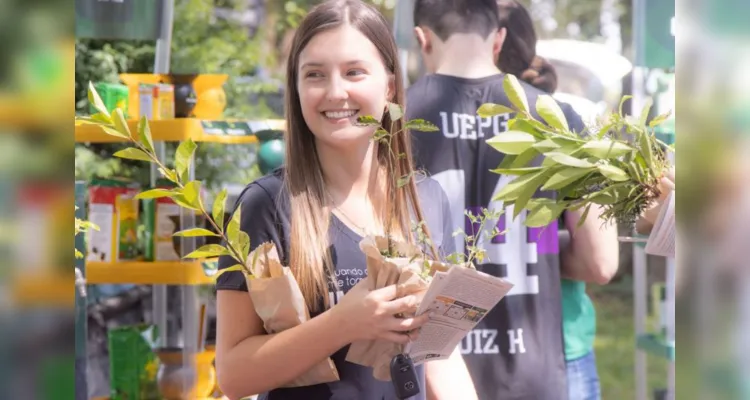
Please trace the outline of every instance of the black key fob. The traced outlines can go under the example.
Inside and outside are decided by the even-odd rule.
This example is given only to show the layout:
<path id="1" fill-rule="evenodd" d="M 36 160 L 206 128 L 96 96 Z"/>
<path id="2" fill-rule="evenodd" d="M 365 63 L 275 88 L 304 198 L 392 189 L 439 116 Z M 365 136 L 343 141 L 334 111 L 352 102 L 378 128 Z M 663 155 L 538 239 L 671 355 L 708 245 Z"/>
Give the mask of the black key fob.
<path id="1" fill-rule="evenodd" d="M 392 358 L 390 367 L 392 382 L 396 395 L 400 399 L 407 399 L 420 393 L 419 381 L 418 380 L 413 362 L 409 356 L 405 354 L 399 354 Z"/>

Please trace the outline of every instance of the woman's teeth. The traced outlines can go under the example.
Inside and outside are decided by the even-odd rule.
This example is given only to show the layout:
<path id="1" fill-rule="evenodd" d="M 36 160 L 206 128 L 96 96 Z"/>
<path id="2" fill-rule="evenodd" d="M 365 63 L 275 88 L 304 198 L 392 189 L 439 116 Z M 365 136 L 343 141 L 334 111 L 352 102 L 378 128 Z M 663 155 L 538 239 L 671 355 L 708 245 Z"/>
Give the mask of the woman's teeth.
<path id="1" fill-rule="evenodd" d="M 328 118 L 335 119 L 339 119 L 351 117 L 357 113 L 357 111 L 353 110 L 350 110 L 346 111 L 327 111 L 323 114 Z"/>

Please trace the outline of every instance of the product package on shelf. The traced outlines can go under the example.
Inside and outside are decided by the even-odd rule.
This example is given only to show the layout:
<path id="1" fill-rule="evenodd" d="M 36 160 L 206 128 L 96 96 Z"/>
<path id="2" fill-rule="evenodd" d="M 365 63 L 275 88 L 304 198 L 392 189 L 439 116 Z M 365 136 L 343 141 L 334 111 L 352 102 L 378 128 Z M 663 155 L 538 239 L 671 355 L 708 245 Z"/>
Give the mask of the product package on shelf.
<path id="1" fill-rule="evenodd" d="M 92 261 L 110 262 L 136 260 L 139 254 L 138 243 L 138 201 L 135 197 L 139 191 L 138 184 L 129 181 L 114 179 L 94 179 L 89 188 L 89 220 L 98 225 L 100 229 L 88 232 L 87 255 L 87 260 Z"/>
<path id="2" fill-rule="evenodd" d="M 128 109 L 129 90 L 127 86 L 121 84 L 105 82 L 98 82 L 94 84 L 96 90 L 103 102 L 109 112 L 113 112 L 116 108 L 120 108 L 126 117 L 128 116 L 129 107 Z M 94 107 L 90 104 L 90 113 L 93 114 L 97 112 Z"/>
<path id="3" fill-rule="evenodd" d="M 147 261 L 175 261 L 181 259 L 175 245 L 175 238 L 171 235 L 180 230 L 179 222 L 180 208 L 173 200 L 167 197 L 153 199 L 146 199 L 142 200 L 143 204 L 144 222 L 145 231 L 144 256 Z"/>
<path id="4" fill-rule="evenodd" d="M 170 84 L 157 84 L 141 83 L 139 86 L 139 113 L 138 117 L 146 116 L 150 120 L 156 120 L 171 119 L 175 118 L 174 86 Z"/>

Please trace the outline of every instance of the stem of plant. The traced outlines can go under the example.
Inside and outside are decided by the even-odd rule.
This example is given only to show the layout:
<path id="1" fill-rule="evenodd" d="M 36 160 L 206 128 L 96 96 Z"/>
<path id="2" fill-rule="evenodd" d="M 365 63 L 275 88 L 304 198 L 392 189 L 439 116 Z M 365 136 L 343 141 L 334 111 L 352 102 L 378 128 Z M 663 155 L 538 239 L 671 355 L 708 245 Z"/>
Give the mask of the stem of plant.
<path id="1" fill-rule="evenodd" d="M 218 227 L 209 214 L 205 210 L 201 201 L 199 201 L 199 210 L 201 214 L 203 214 L 227 245 L 228 248 L 236 260 L 242 262 L 243 259 L 238 251 L 233 247 L 222 229 Z M 161 162 L 154 153 L 137 141 L 130 137 L 129 140 L 141 150 L 146 153 L 153 162 L 164 171 L 169 170 Z M 184 185 L 177 179 L 175 183 L 180 189 L 184 189 Z M 247 268 L 244 264 L 243 262 L 243 268 Z"/>

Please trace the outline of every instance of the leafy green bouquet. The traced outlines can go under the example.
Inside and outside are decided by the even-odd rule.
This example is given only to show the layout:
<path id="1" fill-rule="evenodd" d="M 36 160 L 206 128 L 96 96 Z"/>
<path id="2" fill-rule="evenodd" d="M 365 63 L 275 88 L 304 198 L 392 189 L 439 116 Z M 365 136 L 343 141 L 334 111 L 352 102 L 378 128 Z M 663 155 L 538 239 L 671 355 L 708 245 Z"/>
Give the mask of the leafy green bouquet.
<path id="1" fill-rule="evenodd" d="M 621 224 L 632 224 L 659 195 L 658 182 L 670 165 L 666 152 L 675 150 L 655 137 L 654 128 L 669 117 L 669 113 L 657 116 L 649 122 L 650 102 L 643 109 L 639 118 L 624 115 L 621 109 L 630 96 L 622 97 L 618 112 L 607 115 L 596 129 L 578 133 L 571 130 L 563 112 L 554 99 L 548 95 L 539 95 L 534 108 L 541 120 L 536 119 L 529 106 L 525 92 L 515 76 L 506 75 L 503 85 L 513 107 L 494 104 L 483 104 L 477 112 L 480 117 L 491 117 L 501 114 L 515 114 L 508 124 L 509 130 L 488 140 L 488 144 L 506 156 L 494 173 L 517 176 L 492 199 L 514 207 L 514 219 L 525 209 L 529 211 L 524 224 L 531 227 L 544 226 L 557 219 L 564 210 L 584 210 L 580 223 L 584 221 L 592 204 L 600 205 L 603 210 L 601 218 L 606 221 L 615 221 Z M 556 192 L 555 199 L 532 197 L 539 189 Z"/>

